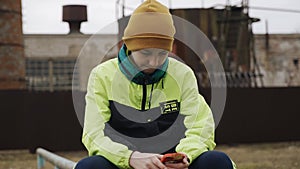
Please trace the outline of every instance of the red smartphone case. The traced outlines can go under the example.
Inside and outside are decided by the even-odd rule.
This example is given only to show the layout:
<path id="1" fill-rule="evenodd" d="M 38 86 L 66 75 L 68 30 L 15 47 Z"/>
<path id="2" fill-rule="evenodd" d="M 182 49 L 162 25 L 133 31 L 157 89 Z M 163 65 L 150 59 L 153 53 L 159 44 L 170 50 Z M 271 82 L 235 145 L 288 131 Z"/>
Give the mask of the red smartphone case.
<path id="1" fill-rule="evenodd" d="M 161 162 L 164 163 L 178 163 L 182 162 L 185 156 L 184 154 L 180 153 L 170 153 L 163 155 L 163 157 L 161 158 Z"/>

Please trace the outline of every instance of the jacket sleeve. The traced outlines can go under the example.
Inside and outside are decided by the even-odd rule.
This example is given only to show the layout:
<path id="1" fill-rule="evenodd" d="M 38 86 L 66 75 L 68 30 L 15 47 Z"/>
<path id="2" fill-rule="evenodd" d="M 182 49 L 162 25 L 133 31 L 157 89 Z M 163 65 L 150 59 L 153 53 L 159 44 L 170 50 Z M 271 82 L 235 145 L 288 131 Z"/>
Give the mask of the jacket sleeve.
<path id="1" fill-rule="evenodd" d="M 90 155 L 100 155 L 104 157 L 113 163 L 120 168 L 131 168 L 129 165 L 129 159 L 132 152 L 128 147 L 119 143 L 113 141 L 108 137 L 104 135 L 105 123 L 109 121 L 110 117 L 109 100 L 108 101 L 107 91 L 105 83 L 105 77 L 99 77 L 99 67 L 95 67 L 92 71 L 89 78 L 86 97 L 85 119 L 84 124 L 82 140 Z"/>
<path id="2" fill-rule="evenodd" d="M 214 149 L 215 145 L 214 138 L 214 133 L 215 129 L 214 120 L 210 108 L 201 95 L 199 94 L 198 89 L 196 78 L 192 70 L 191 70 L 186 73 L 182 86 L 181 110 L 180 113 L 185 116 L 184 120 L 184 124 L 186 128 L 185 136 L 176 147 L 176 152 L 182 152 L 186 153 L 190 161 L 191 162 L 201 154 L 206 151 Z"/>

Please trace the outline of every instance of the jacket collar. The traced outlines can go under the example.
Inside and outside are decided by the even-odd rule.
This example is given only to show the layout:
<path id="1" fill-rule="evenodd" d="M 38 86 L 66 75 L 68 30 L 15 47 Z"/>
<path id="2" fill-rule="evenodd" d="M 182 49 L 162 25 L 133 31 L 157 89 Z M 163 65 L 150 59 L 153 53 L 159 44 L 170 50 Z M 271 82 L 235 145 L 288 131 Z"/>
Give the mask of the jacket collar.
<path id="1" fill-rule="evenodd" d="M 128 56 L 130 52 L 131 51 L 128 51 L 126 46 L 124 43 L 120 50 L 118 56 L 118 62 L 119 68 L 123 74 L 127 77 L 128 80 L 132 81 L 137 84 L 144 85 L 152 84 L 157 82 L 165 76 L 169 61 L 168 62 L 168 57 L 166 60 L 158 69 L 156 69 L 154 73 L 150 74 L 146 74 L 138 69 L 134 63 L 132 63 L 132 62 Z"/>

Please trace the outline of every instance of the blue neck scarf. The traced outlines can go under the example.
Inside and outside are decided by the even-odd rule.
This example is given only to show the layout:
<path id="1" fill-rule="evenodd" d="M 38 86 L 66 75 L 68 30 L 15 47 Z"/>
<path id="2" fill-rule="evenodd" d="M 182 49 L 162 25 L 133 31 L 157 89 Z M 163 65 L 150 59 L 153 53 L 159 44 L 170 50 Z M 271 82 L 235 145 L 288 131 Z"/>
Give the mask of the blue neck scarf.
<path id="1" fill-rule="evenodd" d="M 119 68 L 123 74 L 127 77 L 128 80 L 132 81 L 137 84 L 144 85 L 152 84 L 157 82 L 165 76 L 168 65 L 168 57 L 163 64 L 159 67 L 151 74 L 146 74 L 137 68 L 137 66 L 131 62 L 129 56 L 130 51 L 128 51 L 126 46 L 124 43 L 123 45 L 119 52 L 118 57 L 118 62 Z"/>

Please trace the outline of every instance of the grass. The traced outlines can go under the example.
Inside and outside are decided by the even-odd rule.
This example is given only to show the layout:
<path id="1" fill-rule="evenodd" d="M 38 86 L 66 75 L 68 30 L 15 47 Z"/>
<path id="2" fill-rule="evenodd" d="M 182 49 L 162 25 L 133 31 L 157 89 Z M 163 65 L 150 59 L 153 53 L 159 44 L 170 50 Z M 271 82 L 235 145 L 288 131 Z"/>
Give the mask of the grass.
<path id="1" fill-rule="evenodd" d="M 300 169 L 300 142 L 281 142 L 279 143 L 273 143 L 251 144 L 241 144 L 232 146 L 224 145 L 218 145 L 216 150 L 225 152 L 234 160 L 237 165 L 238 169 Z M 36 169 L 37 165 L 36 154 L 30 154 L 28 150 L 6 150 L 4 151 L 0 151 L 0 169 Z M 72 160 L 77 161 L 86 156 L 88 154 L 84 151 L 75 152 L 55 152 L 59 155 Z M 46 163 L 45 169 L 52 169 L 53 167 L 50 163 Z"/>
<path id="2" fill-rule="evenodd" d="M 239 169 L 300 169 L 300 142 L 286 142 L 284 143 L 274 143 L 252 144 L 248 144 L 233 146 L 228 146 L 222 145 L 217 147 L 216 149 L 226 152 L 235 162 Z"/>

